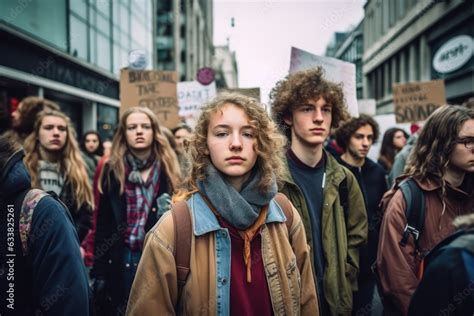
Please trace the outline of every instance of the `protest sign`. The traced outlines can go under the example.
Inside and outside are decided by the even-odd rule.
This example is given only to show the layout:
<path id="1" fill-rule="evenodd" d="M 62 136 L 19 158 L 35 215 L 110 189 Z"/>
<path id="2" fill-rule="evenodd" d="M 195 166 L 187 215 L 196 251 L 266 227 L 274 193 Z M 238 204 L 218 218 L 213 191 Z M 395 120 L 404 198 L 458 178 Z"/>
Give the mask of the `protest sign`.
<path id="1" fill-rule="evenodd" d="M 216 86 L 214 81 L 208 85 L 203 85 L 196 81 L 191 81 L 187 82 L 178 82 L 178 96 L 179 112 L 179 116 L 184 119 L 189 126 L 194 127 L 201 111 L 202 106 L 216 96 Z"/>
<path id="2" fill-rule="evenodd" d="M 177 80 L 178 76 L 177 72 L 173 72 L 149 70 L 140 70 L 122 69 L 120 79 L 120 114 L 124 113 L 128 108 L 136 106 L 146 107 L 152 110 L 157 116 L 160 123 L 168 128 L 172 128 L 180 123 L 178 112 L 179 110 L 177 102 Z"/>
<path id="3" fill-rule="evenodd" d="M 376 103 L 375 99 L 359 99 L 357 100 L 358 104 L 358 108 L 359 114 L 364 114 L 372 116 L 376 115 Z"/>
<path id="4" fill-rule="evenodd" d="M 354 64 L 342 61 L 334 58 L 315 55 L 300 49 L 293 47 L 291 48 L 290 74 L 300 71 L 306 70 L 320 66 L 325 70 L 324 78 L 329 81 L 336 83 L 342 83 L 343 87 L 342 88 L 349 112 L 353 117 L 358 117 L 358 107 L 356 93 L 356 72 Z"/>
<path id="5" fill-rule="evenodd" d="M 397 83 L 393 84 L 393 94 L 394 110 L 397 123 L 425 121 L 429 115 L 439 107 L 446 104 L 444 80 L 432 80 L 434 81 L 419 82 L 415 82 L 399 84 Z"/>
<path id="6" fill-rule="evenodd" d="M 220 89 L 219 92 L 234 92 L 238 93 L 254 98 L 258 101 L 260 102 L 260 88 L 236 88 L 230 89 L 226 88 L 224 89 Z"/>

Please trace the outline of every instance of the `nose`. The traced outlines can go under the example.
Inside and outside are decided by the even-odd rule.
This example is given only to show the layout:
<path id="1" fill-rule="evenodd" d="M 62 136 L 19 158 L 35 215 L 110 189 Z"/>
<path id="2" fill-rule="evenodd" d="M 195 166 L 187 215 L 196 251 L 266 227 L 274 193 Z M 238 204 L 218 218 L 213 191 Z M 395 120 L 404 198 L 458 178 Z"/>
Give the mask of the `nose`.
<path id="1" fill-rule="evenodd" d="M 316 108 L 313 115 L 313 122 L 315 122 L 322 123 L 324 120 L 321 109 L 320 108 Z"/>
<path id="2" fill-rule="evenodd" d="M 362 144 L 364 147 L 368 147 L 369 145 L 369 140 L 367 138 L 363 138 Z"/>
<path id="3" fill-rule="evenodd" d="M 232 136 L 230 146 L 230 150 L 238 150 L 242 149 L 242 143 L 240 135 L 238 133 L 234 133 Z"/>

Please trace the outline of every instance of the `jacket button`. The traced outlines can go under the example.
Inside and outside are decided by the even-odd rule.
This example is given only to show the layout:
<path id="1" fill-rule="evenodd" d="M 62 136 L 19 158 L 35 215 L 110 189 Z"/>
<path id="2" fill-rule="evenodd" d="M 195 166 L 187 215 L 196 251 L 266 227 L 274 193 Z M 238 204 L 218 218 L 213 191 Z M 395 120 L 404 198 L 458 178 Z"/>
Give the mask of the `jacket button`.
<path id="1" fill-rule="evenodd" d="M 221 280 L 222 285 L 225 285 L 227 283 L 227 279 L 226 278 L 222 278 L 222 282 Z"/>
<path id="2" fill-rule="evenodd" d="M 126 268 L 129 268 L 130 266 L 129 262 L 128 264 L 127 262 L 125 265 Z"/>
<path id="3" fill-rule="evenodd" d="M 222 231 L 221 235 L 224 237 L 228 236 L 226 235 L 228 234 L 224 231 Z"/>

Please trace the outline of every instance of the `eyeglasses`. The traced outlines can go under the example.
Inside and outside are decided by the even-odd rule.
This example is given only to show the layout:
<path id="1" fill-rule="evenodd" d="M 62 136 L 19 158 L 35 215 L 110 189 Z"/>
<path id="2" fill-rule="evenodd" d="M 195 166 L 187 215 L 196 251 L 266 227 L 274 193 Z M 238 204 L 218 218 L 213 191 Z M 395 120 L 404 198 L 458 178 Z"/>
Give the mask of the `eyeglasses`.
<path id="1" fill-rule="evenodd" d="M 463 138 L 460 138 L 455 141 L 455 142 L 460 144 L 464 144 L 464 146 L 468 149 L 474 149 L 474 137 L 467 137 Z"/>

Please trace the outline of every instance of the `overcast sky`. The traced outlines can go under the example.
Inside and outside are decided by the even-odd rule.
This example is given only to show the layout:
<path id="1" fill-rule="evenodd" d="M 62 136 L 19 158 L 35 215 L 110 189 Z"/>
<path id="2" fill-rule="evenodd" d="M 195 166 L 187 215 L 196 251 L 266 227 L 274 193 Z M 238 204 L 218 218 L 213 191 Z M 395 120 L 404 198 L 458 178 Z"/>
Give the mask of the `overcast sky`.
<path id="1" fill-rule="evenodd" d="M 340 1 L 318 0 L 298 1 L 292 0 L 286 1 L 264 0 L 214 0 L 214 45 L 225 45 L 229 37 L 231 49 L 236 52 L 239 75 L 240 88 L 261 87 L 261 98 L 264 103 L 268 103 L 268 95 L 274 84 L 288 73 L 291 47 L 294 46 L 322 56 L 335 31 L 346 31 L 360 22 L 364 14 L 363 7 L 365 0 Z M 235 26 L 231 28 L 231 20 L 234 16 Z"/>

